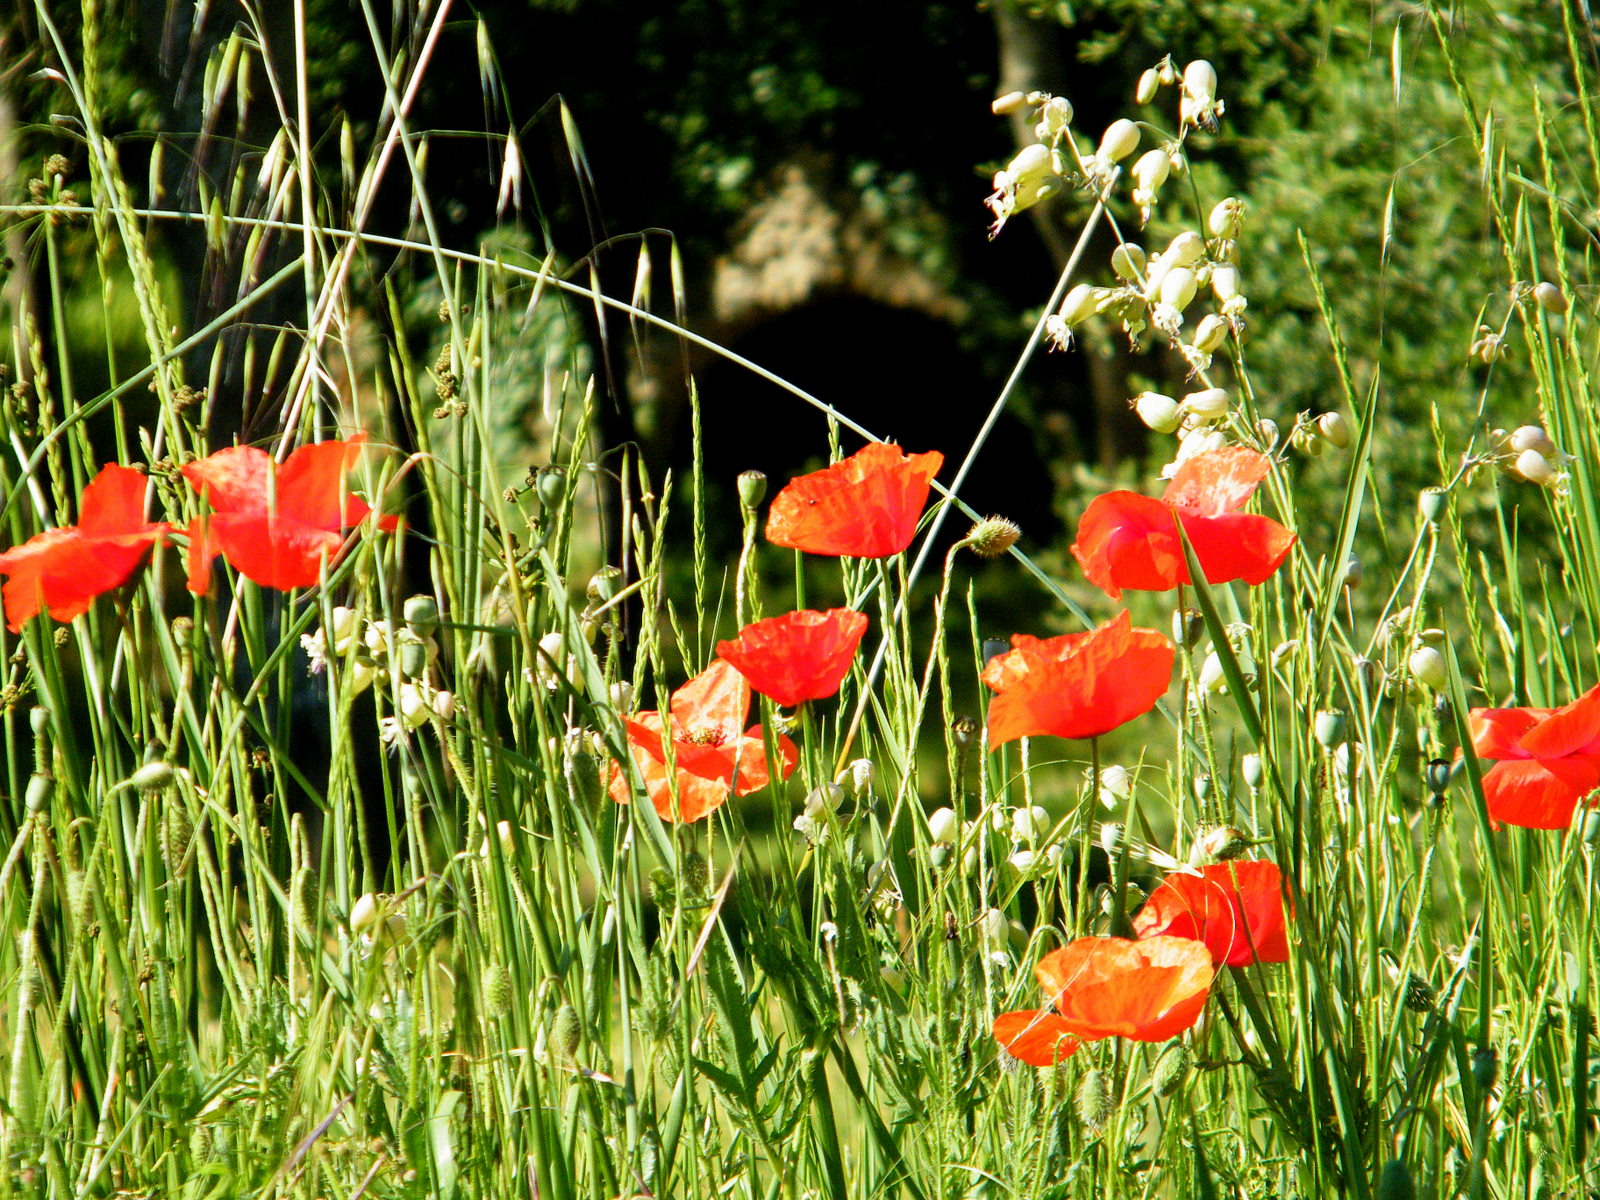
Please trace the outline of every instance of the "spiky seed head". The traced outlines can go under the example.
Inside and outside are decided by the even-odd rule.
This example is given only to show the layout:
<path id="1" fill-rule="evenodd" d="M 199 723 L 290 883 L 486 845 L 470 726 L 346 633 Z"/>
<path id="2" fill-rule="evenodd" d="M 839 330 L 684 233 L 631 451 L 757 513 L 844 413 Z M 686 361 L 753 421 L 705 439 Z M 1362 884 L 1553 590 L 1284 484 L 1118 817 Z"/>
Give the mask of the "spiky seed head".
<path id="1" fill-rule="evenodd" d="M 1151 1085 L 1153 1093 L 1163 1099 L 1169 1098 L 1178 1091 L 1185 1081 L 1192 1066 L 1192 1054 L 1182 1042 L 1172 1042 L 1159 1056 L 1151 1072 Z"/>
<path id="2" fill-rule="evenodd" d="M 1092 1134 L 1098 1133 L 1109 1119 L 1112 1109 L 1110 1086 L 1105 1074 L 1100 1068 L 1091 1068 L 1081 1079 L 1075 1095 L 1075 1105 L 1077 1114 L 1086 1131 Z"/>
<path id="3" fill-rule="evenodd" d="M 550 1049 L 561 1059 L 570 1060 L 577 1052 L 581 1038 L 581 1024 L 575 1008 L 569 1003 L 563 1003 L 557 1010 L 552 1019 L 549 1040 Z"/>
<path id="4" fill-rule="evenodd" d="M 990 516 L 974 525 L 965 539 L 973 553 L 984 559 L 994 559 L 1006 553 L 1016 542 L 1020 536 L 1021 531 L 1018 525 L 1006 518 L 998 516 Z"/>
<path id="5" fill-rule="evenodd" d="M 499 1018 L 509 1013 L 513 997 L 513 983 L 510 971 L 504 964 L 496 962 L 489 965 L 483 975 L 482 990 L 485 1014 L 492 1018 Z"/>

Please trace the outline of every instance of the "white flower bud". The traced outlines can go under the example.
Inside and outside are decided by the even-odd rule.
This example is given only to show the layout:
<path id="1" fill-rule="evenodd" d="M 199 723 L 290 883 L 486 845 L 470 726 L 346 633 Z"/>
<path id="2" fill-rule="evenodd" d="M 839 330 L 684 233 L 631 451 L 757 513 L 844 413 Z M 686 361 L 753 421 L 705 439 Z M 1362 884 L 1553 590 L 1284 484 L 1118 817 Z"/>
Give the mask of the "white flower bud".
<path id="1" fill-rule="evenodd" d="M 1195 350 L 1208 355 L 1220 348 L 1226 339 L 1230 326 L 1226 320 L 1217 314 L 1207 314 L 1197 326 L 1193 340 L 1193 346 Z"/>
<path id="2" fill-rule="evenodd" d="M 1240 763 L 1242 775 L 1248 787 L 1254 790 L 1259 788 L 1264 778 L 1264 764 L 1260 754 L 1251 753 L 1243 756 Z"/>
<path id="3" fill-rule="evenodd" d="M 1185 67 L 1182 86 L 1185 95 L 1200 103 L 1208 103 L 1216 98 L 1217 74 L 1212 64 L 1205 60 L 1193 60 Z"/>
<path id="4" fill-rule="evenodd" d="M 632 684 L 627 681 L 618 681 L 610 686 L 608 695 L 612 706 L 618 713 L 626 714 L 634 711 L 635 692 Z"/>
<path id="5" fill-rule="evenodd" d="M 378 912 L 377 898 L 371 892 L 361 895 L 353 905 L 349 915 L 349 924 L 352 931 L 359 933 L 365 931 L 377 920 Z"/>
<path id="6" fill-rule="evenodd" d="M 1408 664 L 1412 676 L 1420 683 L 1433 690 L 1439 690 L 1447 687 L 1449 678 L 1447 664 L 1442 654 L 1432 647 L 1427 645 L 1417 648 L 1409 657 Z"/>
<path id="7" fill-rule="evenodd" d="M 1227 682 L 1220 657 L 1216 651 L 1210 651 L 1203 663 L 1198 681 L 1201 691 L 1217 696 L 1227 691 Z"/>
<path id="8" fill-rule="evenodd" d="M 1036 133 L 1042 142 L 1051 143 L 1069 127 L 1074 115 L 1073 105 L 1065 98 L 1056 96 L 1044 99 L 1040 112 L 1040 120 L 1036 128 Z"/>
<path id="9" fill-rule="evenodd" d="M 451 691 L 441 690 L 433 693 L 431 705 L 434 713 L 443 721 L 449 721 L 456 711 L 457 701 L 455 694 Z"/>
<path id="10" fill-rule="evenodd" d="M 1539 307 L 1550 313 L 1560 315 L 1568 310 L 1568 300 L 1557 285 L 1547 281 L 1542 281 L 1534 287 L 1532 295 Z"/>
<path id="11" fill-rule="evenodd" d="M 1341 413 L 1335 412 L 1323 413 L 1316 421 L 1317 432 L 1329 443 L 1339 449 L 1347 448 L 1352 440 L 1348 425 Z"/>
<path id="12" fill-rule="evenodd" d="M 1513 472 L 1528 482 L 1544 487 L 1557 479 L 1557 472 L 1548 459 L 1537 450 L 1529 449 L 1518 454 L 1513 465 Z"/>
<path id="13" fill-rule="evenodd" d="M 1095 313 L 1100 297 L 1101 289 L 1089 284 L 1079 284 L 1070 289 L 1063 301 L 1058 313 L 1062 320 L 1070 328 L 1076 327 Z"/>
<path id="14" fill-rule="evenodd" d="M 1222 306 L 1224 316 L 1235 316 L 1246 308 L 1246 302 L 1240 291 L 1240 275 L 1237 266 L 1230 263 L 1221 263 L 1214 266 L 1211 273 L 1210 282 L 1214 294 Z"/>
<path id="15" fill-rule="evenodd" d="M 407 682 L 400 685 L 398 700 L 398 714 L 407 726 L 413 729 L 418 728 L 426 722 L 433 713 L 431 706 L 419 687 L 415 684 Z"/>
<path id="16" fill-rule="evenodd" d="M 1100 773 L 1099 780 L 1100 801 L 1108 808 L 1114 808 L 1119 801 L 1125 801 L 1132 796 L 1134 782 L 1131 774 L 1124 766 L 1113 764 L 1103 768 Z"/>
<path id="17" fill-rule="evenodd" d="M 1197 421 L 1212 422 L 1224 419 L 1228 415 L 1229 405 L 1229 397 L 1227 391 L 1221 388 L 1211 388 L 1188 394 L 1182 400 L 1181 406 L 1183 414 Z"/>
<path id="18" fill-rule="evenodd" d="M 1183 463 L 1194 457 L 1212 450 L 1220 449 L 1227 445 L 1227 439 L 1223 431 L 1203 425 L 1187 431 L 1181 439 L 1174 461 L 1163 468 L 1162 478 L 1170 478 Z"/>
<path id="19" fill-rule="evenodd" d="M 1135 197 L 1137 201 L 1142 193 L 1145 198 L 1142 202 L 1147 203 L 1153 201 L 1155 194 L 1166 180 L 1170 171 L 1170 160 L 1162 149 L 1148 151 L 1135 162 L 1131 172 L 1136 186 Z"/>
<path id="20" fill-rule="evenodd" d="M 1162 82 L 1160 70 L 1154 68 L 1143 71 L 1136 85 L 1135 98 L 1136 103 L 1142 105 L 1150 103 L 1154 98 Z"/>
<path id="21" fill-rule="evenodd" d="M 950 807 L 940 807 L 930 814 L 928 818 L 930 839 L 936 844 L 949 845 L 954 843 L 959 833 L 959 819 Z"/>
<path id="22" fill-rule="evenodd" d="M 1009 938 L 1009 920 L 1001 910 L 989 907 L 979 918 L 979 927 L 984 940 L 994 943 L 1001 943 Z"/>
<path id="23" fill-rule="evenodd" d="M 1111 266 L 1116 275 L 1129 284 L 1139 285 L 1144 277 L 1147 261 L 1143 248 L 1134 243 L 1126 242 L 1118 245 L 1111 254 Z"/>
<path id="24" fill-rule="evenodd" d="M 1205 254 L 1205 244 L 1200 235 L 1192 231 L 1184 231 L 1173 238 L 1161 256 L 1169 267 L 1192 267 L 1201 262 Z"/>
<path id="25" fill-rule="evenodd" d="M 876 766 L 869 758 L 858 758 L 848 763 L 846 768 L 851 794 L 858 797 L 870 791 L 876 776 Z"/>
<path id="26" fill-rule="evenodd" d="M 1175 432 L 1180 425 L 1183 415 L 1180 405 L 1172 397 L 1148 391 L 1136 396 L 1133 403 L 1140 420 L 1149 428 L 1156 432 L 1165 434 Z"/>
<path id="27" fill-rule="evenodd" d="M 1526 425 L 1514 430 L 1509 439 L 1511 448 L 1518 452 L 1533 450 L 1548 458 L 1553 457 L 1558 453 L 1557 447 L 1543 427 L 1535 425 Z"/>
<path id="28" fill-rule="evenodd" d="M 1012 852 L 1007 861 L 1011 868 L 1020 876 L 1027 876 L 1033 869 L 1038 859 L 1038 855 L 1034 851 L 1025 849 Z"/>
<path id="29" fill-rule="evenodd" d="M 331 619 L 332 647 L 335 653 L 341 655 L 345 654 L 357 630 L 357 620 L 355 612 L 347 606 L 337 606 L 332 610 Z"/>
<path id="30" fill-rule="evenodd" d="M 991 102 L 991 112 L 998 117 L 1008 115 L 1024 107 L 1028 101 L 1025 93 L 1018 91 L 1013 91 L 996 98 Z"/>
<path id="31" fill-rule="evenodd" d="M 1197 285 L 1194 271 L 1187 267 L 1175 267 L 1167 272 L 1162 282 L 1159 295 L 1161 302 L 1179 312 L 1186 308 L 1194 297 Z"/>
<path id="32" fill-rule="evenodd" d="M 1140 138 L 1140 131 L 1133 122 L 1125 118 L 1119 118 L 1108 127 L 1103 135 L 1096 154 L 1098 160 L 1106 164 L 1114 163 L 1125 158 L 1137 148 Z"/>
<path id="33" fill-rule="evenodd" d="M 1012 833 L 1015 841 L 1032 842 L 1041 834 L 1048 831 L 1051 824 L 1048 812 L 1040 806 L 1034 806 L 1030 808 L 1017 808 L 1012 815 Z"/>
<path id="34" fill-rule="evenodd" d="M 1245 209 L 1243 202 L 1233 197 L 1228 197 L 1216 204 L 1209 215 L 1208 228 L 1213 237 L 1230 240 L 1237 239 L 1241 230 Z"/>

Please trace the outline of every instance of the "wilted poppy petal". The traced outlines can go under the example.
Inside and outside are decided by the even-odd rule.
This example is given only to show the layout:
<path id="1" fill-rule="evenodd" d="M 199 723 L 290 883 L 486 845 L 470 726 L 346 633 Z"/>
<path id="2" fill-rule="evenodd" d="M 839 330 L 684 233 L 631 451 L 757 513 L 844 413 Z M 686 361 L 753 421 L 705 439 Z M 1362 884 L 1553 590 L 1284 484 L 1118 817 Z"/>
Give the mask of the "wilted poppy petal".
<path id="1" fill-rule="evenodd" d="M 1091 582 L 1116 600 L 1124 589 L 1162 591 L 1189 580 L 1172 510 L 1160 501 L 1128 491 L 1116 491 L 1095 497 L 1082 516 L 1071 552 Z"/>
<path id="2" fill-rule="evenodd" d="M 1557 758 L 1583 751 L 1600 741 L 1600 685 L 1576 700 L 1550 713 L 1536 724 L 1521 738 L 1520 748 L 1530 756 L 1541 759 Z"/>
<path id="3" fill-rule="evenodd" d="M 1198 874 L 1182 872 L 1170 873 L 1150 895 L 1132 922 L 1139 938 L 1167 935 L 1204 942 L 1215 965 L 1240 966 L 1288 961 L 1288 945 L 1281 874 L 1276 864 L 1266 861 L 1243 861 L 1206 866 Z"/>
<path id="4" fill-rule="evenodd" d="M 991 748 L 1025 736 L 1049 735 L 1070 738 L 1093 738 L 1110 731 L 1152 708 L 1169 687 L 1175 652 L 1171 642 L 1156 631 L 1132 628 L 1130 615 L 1124 610 L 1109 622 L 1088 633 L 1043 640 L 1015 638 L 1016 648 L 986 665 L 982 680 L 1000 693 L 990 702 L 987 728 Z"/>
<path id="5" fill-rule="evenodd" d="M 1562 829 L 1568 826 L 1579 801 L 1600 786 L 1600 758 L 1574 756 L 1543 760 L 1521 759 L 1500 762 L 1483 775 L 1483 787 L 1489 815 L 1498 822 L 1533 829 Z"/>
<path id="6" fill-rule="evenodd" d="M 1231 446 L 1195 455 L 1178 467 L 1161 498 L 1166 504 L 1195 515 L 1214 516 L 1238 510 L 1247 502 L 1271 468 L 1271 461 L 1266 455 L 1245 447 Z"/>
<path id="7" fill-rule="evenodd" d="M 1036 975 L 1068 1031 L 1087 1041 L 1116 1035 L 1143 1041 L 1164 1041 L 1191 1027 L 1203 1009 L 1215 971 L 1204 943 L 1182 938 L 1158 936 L 1139 941 L 1116 938 L 1082 938 L 1047 956 L 1036 966 Z"/>
<path id="8" fill-rule="evenodd" d="M 850 667 L 868 623 L 866 615 L 844 608 L 823 612 L 803 610 L 745 625 L 736 639 L 717 643 L 718 657 L 733 665 L 756 690 L 784 707 L 835 695 Z"/>
<path id="9" fill-rule="evenodd" d="M 715 659 L 706 669 L 676 690 L 669 701 L 674 725 L 693 732 L 689 740 L 704 742 L 738 739 L 744 729 L 751 701 L 750 686 L 744 678 L 730 663 Z"/>
<path id="10" fill-rule="evenodd" d="M 344 541 L 340 533 L 265 514 L 233 513 L 214 513 L 209 520 L 209 541 L 239 572 L 260 585 L 280 590 L 313 586 L 319 582 L 324 563 L 331 565 L 338 557 Z"/>
<path id="11" fill-rule="evenodd" d="M 1240 580 L 1253 586 L 1264 582 L 1283 564 L 1296 540 L 1296 536 L 1270 518 L 1247 513 L 1231 513 L 1218 516 L 1192 516 L 1180 511 L 1180 521 L 1209 583 L 1218 584 Z M 1192 582 L 1185 563 L 1184 582 Z"/>
<path id="12" fill-rule="evenodd" d="M 1048 1067 L 1073 1055 L 1080 1045 L 1060 1017 L 1048 1012 L 1036 1010 L 1025 1010 L 1000 1014 L 993 1022 L 993 1034 L 1004 1049 L 1017 1059 L 1036 1067 Z"/>
<path id="13" fill-rule="evenodd" d="M 902 552 L 912 540 L 934 478 L 944 458 L 938 451 L 906 456 L 898 446 L 885 443 L 870 443 L 855 454 L 827 468 L 791 480 L 771 502 L 765 534 L 771 543 L 819 555 L 867 557 L 886 557 Z"/>

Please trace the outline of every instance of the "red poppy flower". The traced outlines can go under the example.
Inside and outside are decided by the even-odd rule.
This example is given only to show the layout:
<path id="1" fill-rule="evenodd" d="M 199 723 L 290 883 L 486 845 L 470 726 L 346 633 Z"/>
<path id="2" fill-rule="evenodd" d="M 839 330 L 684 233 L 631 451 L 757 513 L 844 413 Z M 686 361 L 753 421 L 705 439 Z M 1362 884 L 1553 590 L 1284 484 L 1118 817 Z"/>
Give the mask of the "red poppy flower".
<path id="1" fill-rule="evenodd" d="M 802 610 L 746 625 L 735 640 L 718 642 L 717 656 L 733 665 L 754 689 L 784 707 L 835 695 L 848 671 L 869 621 L 865 615 L 846 608 L 823 611 Z"/>
<path id="2" fill-rule="evenodd" d="M 1115 600 L 1124 589 L 1161 591 L 1192 582 L 1177 529 L 1180 523 L 1210 584 L 1242 580 L 1253 585 L 1266 581 L 1285 560 L 1297 537 L 1268 517 L 1236 511 L 1246 503 L 1272 465 L 1265 455 L 1244 447 L 1226 447 L 1197 455 L 1180 466 L 1160 501 L 1125 490 L 1096 496 L 1082 517 L 1072 551 L 1090 580 Z"/>
<path id="3" fill-rule="evenodd" d="M 896 445 L 871 442 L 855 454 L 823 470 L 792 479 L 771 502 L 765 536 L 774 544 L 820 555 L 880 558 L 900 553 L 910 544 L 943 455 L 935 451 L 907 456 Z"/>
<path id="4" fill-rule="evenodd" d="M 1560 709 L 1535 708 L 1475 709 L 1469 713 L 1475 754 L 1499 762 L 1482 776 L 1489 815 L 1497 821 L 1526 828 L 1559 829 L 1568 826 L 1578 803 L 1600 785 L 1600 685 Z"/>
<path id="5" fill-rule="evenodd" d="M 991 748 L 1025 736 L 1051 735 L 1067 738 L 1094 738 L 1152 709 L 1169 685 L 1175 652 L 1171 642 L 1157 631 L 1132 627 L 1130 614 L 1125 610 L 1110 621 L 1086 633 L 1070 634 L 1043 640 L 1019 634 L 1012 638 L 1014 649 L 988 661 L 981 680 L 998 694 L 989 705 L 988 737 Z"/>
<path id="6" fill-rule="evenodd" d="M 172 527 L 164 522 L 147 523 L 143 516 L 147 479 L 140 471 L 116 464 L 107 464 L 85 488 L 80 501 L 80 524 L 43 531 L 0 556 L 0 572 L 11 576 L 1 590 L 8 629 L 19 633 L 24 623 L 44 608 L 55 621 L 68 622 L 87 610 L 95 597 L 126 582 L 139 565 L 149 547 L 161 539 Z"/>
<path id="7" fill-rule="evenodd" d="M 1034 1066 L 1047 1066 L 1076 1052 L 1078 1042 L 1117 1036 L 1149 1042 L 1166 1041 L 1194 1025 L 1206 1001 L 1215 971 L 1204 944 L 1185 938 L 1159 936 L 1137 941 L 1108 937 L 1084 937 L 1044 957 L 1034 971 L 1054 1009 L 1003 1013 L 994 1021 L 993 1034 L 1010 1053 Z"/>
<path id="8" fill-rule="evenodd" d="M 283 590 L 317 584 L 324 564 L 335 562 L 345 545 L 342 529 L 359 524 L 372 511 L 364 500 L 346 491 L 342 480 L 360 452 L 364 433 L 345 441 L 335 440 L 301 446 L 280 466 L 263 450 L 246 446 L 225 449 L 183 467 L 183 474 L 210 505 L 211 513 L 190 523 L 188 589 L 199 596 L 207 593 L 213 557 L 220 552 L 236 570 L 262 586 Z M 379 528 L 394 529 L 398 519 L 391 517 L 379 519 Z"/>
<path id="9" fill-rule="evenodd" d="M 1198 874 L 1178 872 L 1166 876 L 1132 920 L 1137 937 L 1170 936 L 1204 942 L 1214 965 L 1240 966 L 1288 961 L 1288 946 L 1281 871 L 1271 861 L 1242 861 L 1205 866 Z"/>
<path id="10" fill-rule="evenodd" d="M 767 785 L 770 775 L 759 724 L 744 731 L 751 699 L 750 686 L 731 664 L 718 660 L 673 693 L 666 722 L 658 711 L 643 711 L 625 720 L 630 752 L 658 814 L 665 820 L 698 821 L 723 804 L 731 792 L 742 796 Z M 622 764 L 614 764 L 608 792 L 617 803 L 626 804 L 631 800 L 630 779 Z M 787 778 L 797 766 L 799 752 L 790 738 L 779 736 L 780 778 Z M 665 742 L 670 736 L 676 771 L 668 769 Z"/>

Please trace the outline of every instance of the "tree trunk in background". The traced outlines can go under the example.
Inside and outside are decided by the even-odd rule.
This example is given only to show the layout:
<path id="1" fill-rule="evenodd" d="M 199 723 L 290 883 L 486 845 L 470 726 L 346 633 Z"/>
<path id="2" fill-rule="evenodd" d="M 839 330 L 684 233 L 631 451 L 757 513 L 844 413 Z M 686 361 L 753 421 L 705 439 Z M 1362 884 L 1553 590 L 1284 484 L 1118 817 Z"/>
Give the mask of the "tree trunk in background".
<path id="1" fill-rule="evenodd" d="M 1013 0 L 996 0 L 992 8 L 998 44 L 999 93 L 1040 90 L 1056 93 L 1069 73 L 1061 42 L 1063 31 L 1058 22 L 1030 17 Z M 1145 451 L 1145 431 L 1129 408 L 1129 353 L 1120 349 L 1109 355 L 1097 354 L 1080 345 L 1089 382 L 1093 456 L 1099 467 L 1110 467 L 1127 456 L 1141 454 Z M 1077 235 L 1061 220 L 1059 207 L 1046 202 L 1027 210 L 1059 271 L 1065 268 Z M 1009 118 L 1018 149 L 1034 142 L 1032 111 L 1024 107 Z M 1098 234 L 1084 262 L 1103 261 L 1113 246 Z"/>

